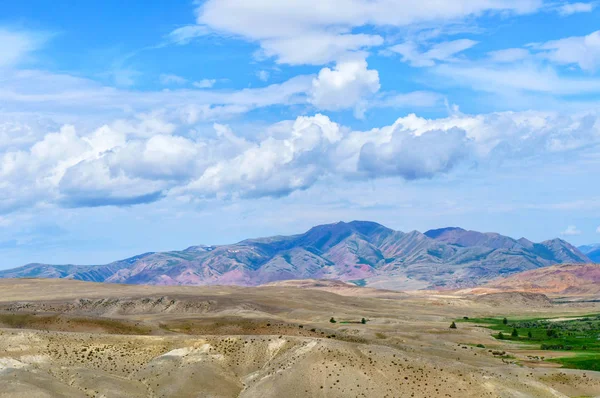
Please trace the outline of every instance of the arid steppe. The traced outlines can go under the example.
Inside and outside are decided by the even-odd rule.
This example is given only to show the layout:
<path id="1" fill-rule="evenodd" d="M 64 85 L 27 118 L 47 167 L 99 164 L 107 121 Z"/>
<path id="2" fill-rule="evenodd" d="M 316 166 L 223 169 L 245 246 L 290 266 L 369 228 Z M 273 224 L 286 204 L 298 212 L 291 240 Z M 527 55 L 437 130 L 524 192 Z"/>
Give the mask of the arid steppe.
<path id="1" fill-rule="evenodd" d="M 68 280 L 7 279 L 0 282 L 0 397 L 421 397 L 600 397 L 600 372 L 560 368 L 559 364 L 542 360 L 570 353 L 526 349 L 512 342 L 496 340 L 488 328 L 458 321 L 456 330 L 449 328 L 450 324 L 465 317 L 526 317 L 569 318 L 600 312 L 600 305 L 592 300 L 556 304 L 542 295 L 513 293 L 484 294 L 381 291 L 328 281 L 289 281 L 261 287 L 179 287 L 101 284 Z"/>

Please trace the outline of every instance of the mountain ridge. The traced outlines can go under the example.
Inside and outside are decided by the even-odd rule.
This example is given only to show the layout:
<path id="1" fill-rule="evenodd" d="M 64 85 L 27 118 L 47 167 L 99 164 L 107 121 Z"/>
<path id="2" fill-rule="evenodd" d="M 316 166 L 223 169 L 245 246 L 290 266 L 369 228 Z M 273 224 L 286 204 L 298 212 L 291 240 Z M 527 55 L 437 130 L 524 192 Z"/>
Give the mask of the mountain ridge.
<path id="1" fill-rule="evenodd" d="M 451 288 L 477 285 L 500 276 L 567 262 L 586 263 L 592 261 L 568 242 L 557 238 L 539 243 L 534 243 L 522 238 L 518 240 L 495 233 L 483 233 L 455 227 L 432 230 L 422 233 L 418 231 L 404 232 L 391 229 L 372 221 L 354 221 L 318 225 L 301 234 L 247 239 L 234 244 L 209 246 L 205 245 L 191 246 L 181 251 L 149 252 L 107 264 L 89 266 L 67 265 L 31 264 L 12 269 L 0 271 L 0 278 L 15 277 L 32 277 L 65 278 L 99 282 L 165 285 L 213 285 L 218 284 L 252 286 L 284 280 L 305 279 L 333 279 L 380 288 L 395 289 Z"/>
<path id="2" fill-rule="evenodd" d="M 596 262 L 600 263 L 600 244 L 592 244 L 590 245 L 586 245 L 578 247 L 579 250 L 587 256 L 594 262 Z"/>

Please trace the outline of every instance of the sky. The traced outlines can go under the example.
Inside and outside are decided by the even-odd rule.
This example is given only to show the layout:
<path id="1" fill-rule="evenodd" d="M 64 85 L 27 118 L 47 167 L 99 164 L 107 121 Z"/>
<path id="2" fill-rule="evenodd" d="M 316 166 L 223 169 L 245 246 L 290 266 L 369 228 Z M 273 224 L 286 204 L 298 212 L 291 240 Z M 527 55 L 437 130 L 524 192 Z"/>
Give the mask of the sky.
<path id="1" fill-rule="evenodd" d="M 368 219 L 405 232 L 452 226 L 540 241 L 558 236 L 579 246 L 600 241 L 600 3 L 539 0 L 268 0 L 142 1 L 11 0 L 0 2 L 0 269 L 33 262 L 102 264 L 144 252 L 181 249 L 192 245 L 232 243 L 250 237 L 300 233 L 317 224 Z"/>

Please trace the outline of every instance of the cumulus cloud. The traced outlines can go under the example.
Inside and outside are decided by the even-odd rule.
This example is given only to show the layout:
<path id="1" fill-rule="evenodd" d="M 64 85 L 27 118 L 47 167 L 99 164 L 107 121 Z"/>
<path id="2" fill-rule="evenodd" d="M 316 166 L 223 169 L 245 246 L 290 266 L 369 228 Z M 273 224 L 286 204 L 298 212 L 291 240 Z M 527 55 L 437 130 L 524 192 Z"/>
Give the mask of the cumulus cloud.
<path id="1" fill-rule="evenodd" d="M 579 230 L 578 230 L 576 226 L 572 225 L 571 225 L 567 227 L 561 234 L 565 236 L 577 236 L 582 234 L 583 233 Z"/>
<path id="2" fill-rule="evenodd" d="M 412 42 L 406 42 L 390 47 L 389 51 L 400 54 L 403 61 L 409 63 L 413 66 L 424 67 L 434 66 L 437 61 L 453 61 L 456 55 L 476 45 L 478 42 L 468 39 L 461 39 L 457 40 L 437 43 L 433 45 L 426 51 L 422 51 L 416 43 Z"/>
<path id="3" fill-rule="evenodd" d="M 393 124 L 366 131 L 353 131 L 320 114 L 276 123 L 251 139 L 245 134 L 238 134 L 227 125 L 215 124 L 212 132 L 188 134 L 173 115 L 151 112 L 125 120 L 118 120 L 88 131 L 67 125 L 33 137 L 17 146 L 4 148 L 0 153 L 0 211 L 6 213 L 25 206 L 74 206 L 131 205 L 155 201 L 167 196 L 191 200 L 204 200 L 212 198 L 241 198 L 286 195 L 298 190 L 308 189 L 323 179 L 374 179 L 382 177 L 395 177 L 410 180 L 429 178 L 451 172 L 460 165 L 498 167 L 504 162 L 532 161 L 593 147 L 600 144 L 600 117 L 595 113 L 568 115 L 545 112 L 508 112 L 474 116 L 457 113 L 447 118 L 429 119 L 411 115 L 397 119 Z"/>
<path id="4" fill-rule="evenodd" d="M 325 68 L 321 69 L 317 77 L 313 78 L 309 100 L 312 104 L 321 109 L 330 110 L 337 110 L 351 108 L 355 108 L 357 116 L 361 116 L 362 112 L 361 105 L 368 97 L 376 93 L 380 89 L 379 76 L 377 70 L 369 70 L 366 61 L 361 59 L 337 62 L 335 69 Z"/>
<path id="5" fill-rule="evenodd" d="M 468 138 L 465 131 L 458 128 L 453 128 L 448 130 L 433 130 L 421 135 L 417 135 L 406 131 L 394 132 L 390 141 L 380 144 L 368 143 L 363 146 L 359 155 L 358 172 L 364 172 L 371 177 L 377 177 L 386 175 L 395 176 L 400 176 L 408 180 L 412 180 L 424 178 L 431 178 L 437 174 L 449 171 L 470 154 Z"/>
<path id="6" fill-rule="evenodd" d="M 565 65 L 577 65 L 583 70 L 592 72 L 600 68 L 600 31 L 596 31 L 584 36 L 574 36 L 531 46 L 536 50 L 540 50 L 540 55 L 555 63 Z"/>

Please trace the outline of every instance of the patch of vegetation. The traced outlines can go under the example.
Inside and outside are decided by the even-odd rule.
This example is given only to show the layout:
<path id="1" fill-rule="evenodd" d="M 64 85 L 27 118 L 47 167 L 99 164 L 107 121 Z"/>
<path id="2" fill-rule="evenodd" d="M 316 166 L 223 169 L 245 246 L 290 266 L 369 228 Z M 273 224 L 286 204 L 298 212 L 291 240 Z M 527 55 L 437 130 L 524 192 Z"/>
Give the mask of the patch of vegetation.
<path id="1" fill-rule="evenodd" d="M 548 319 L 517 319 L 513 320 L 505 318 L 482 318 L 460 319 L 455 322 L 469 322 L 483 325 L 498 332 L 493 335 L 497 339 L 516 342 L 530 346 L 536 346 L 541 350 L 564 351 L 572 352 L 573 356 L 551 359 L 550 361 L 561 363 L 564 367 L 569 368 L 600 371 L 600 314 L 578 318 L 553 321 Z"/>
<path id="2" fill-rule="evenodd" d="M 575 357 L 569 357 L 550 359 L 548 361 L 562 364 L 566 368 L 597 371 L 600 371 L 600 353 L 593 354 L 587 353 L 576 353 Z"/>

